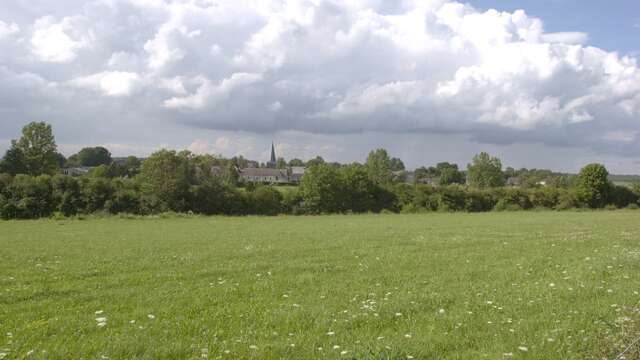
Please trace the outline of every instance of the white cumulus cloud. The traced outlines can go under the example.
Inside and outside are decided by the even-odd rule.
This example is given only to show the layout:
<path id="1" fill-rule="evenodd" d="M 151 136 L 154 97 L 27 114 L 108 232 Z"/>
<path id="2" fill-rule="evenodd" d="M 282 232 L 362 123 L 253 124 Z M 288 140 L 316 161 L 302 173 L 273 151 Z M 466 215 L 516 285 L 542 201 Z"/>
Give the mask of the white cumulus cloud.
<path id="1" fill-rule="evenodd" d="M 142 79 L 138 74 L 130 72 L 124 72 L 115 71 L 111 72 L 103 72 L 71 80 L 70 85 L 97 90 L 108 96 L 131 96 L 142 84 Z"/>
<path id="2" fill-rule="evenodd" d="M 459 0 L 414 0 L 392 1 L 370 0 L 236 0 L 232 1 L 88 0 L 62 10 L 59 2 L 39 2 L 38 6 L 18 8 L 0 2 L 1 73 L 7 73 L 6 79 L 38 78 L 27 91 L 19 80 L 0 82 L 0 92 L 13 95 L 0 103 L 15 118 L 45 117 L 55 119 L 95 118 L 96 124 L 116 118 L 124 125 L 148 129 L 151 122 L 169 134 L 194 131 L 235 132 L 272 136 L 281 132 L 322 136 L 371 134 L 371 148 L 384 133 L 399 140 L 404 136 L 455 136 L 484 145 L 520 143 L 588 149 L 601 153 L 629 156 L 640 152 L 636 134 L 640 131 L 640 68 L 635 57 L 593 47 L 586 32 L 546 32 L 545 22 L 522 11 L 479 10 Z M 129 97 L 134 104 L 123 117 L 122 103 L 113 97 Z M 185 135 L 180 144 L 191 144 L 195 136 Z M 3 133 L 17 126 L 0 124 Z M 103 139 L 98 143 L 121 142 L 117 139 Z M 8 16 L 9 10 L 21 12 L 17 17 Z M 294 149 L 303 147 L 290 141 Z"/>
<path id="3" fill-rule="evenodd" d="M 207 78 L 199 77 L 193 80 L 200 84 L 194 94 L 181 97 L 174 97 L 164 102 L 165 107 L 172 108 L 200 109 L 208 105 L 222 102 L 228 98 L 234 90 L 254 83 L 259 81 L 263 78 L 260 74 L 246 73 L 234 73 L 228 78 L 224 79 L 217 85 L 213 85 Z"/>
<path id="4" fill-rule="evenodd" d="M 46 16 L 36 20 L 34 27 L 34 31 L 31 40 L 32 51 L 41 61 L 59 63 L 64 63 L 72 61 L 77 57 L 78 51 L 91 45 L 92 41 L 92 35 L 90 32 L 84 33 L 83 30 L 77 27 L 80 23 L 84 23 L 85 19 L 81 17 L 66 17 L 57 23 L 55 18 L 51 16 Z"/>
<path id="5" fill-rule="evenodd" d="M 1 20 L 0 21 L 0 39 L 7 37 L 14 34 L 18 33 L 20 30 L 19 26 L 15 23 L 7 23 Z"/>

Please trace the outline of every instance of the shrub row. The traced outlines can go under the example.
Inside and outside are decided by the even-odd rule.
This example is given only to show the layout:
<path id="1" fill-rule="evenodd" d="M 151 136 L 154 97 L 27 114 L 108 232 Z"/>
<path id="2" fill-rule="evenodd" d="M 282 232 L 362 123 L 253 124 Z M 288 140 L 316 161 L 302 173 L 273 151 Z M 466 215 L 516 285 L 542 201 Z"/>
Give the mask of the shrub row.
<path id="1" fill-rule="evenodd" d="M 564 210 L 582 208 L 588 208 L 589 204 L 582 200 L 577 190 L 572 188 L 543 187 L 531 189 L 507 188 L 497 188 L 481 190 L 458 186 L 437 187 L 425 186 L 418 186 L 404 191 L 409 193 L 401 205 L 404 212 L 436 211 L 458 211 L 475 212 L 498 211 L 513 211 L 539 209 Z M 640 196 L 627 187 L 612 185 L 608 208 L 616 208 L 637 207 Z"/>
<path id="2" fill-rule="evenodd" d="M 124 213 L 145 215 L 161 213 L 167 211 L 177 211 L 172 207 L 164 207 L 163 200 L 155 194 L 144 193 L 141 189 L 142 184 L 136 180 L 121 178 L 112 179 L 97 177 L 87 177 L 79 178 L 61 175 L 50 176 L 44 175 L 36 176 L 18 175 L 14 177 L 2 174 L 0 178 L 0 219 L 34 219 L 55 215 L 73 216 L 79 214 L 106 213 L 113 214 Z M 290 202 L 299 202 L 299 200 L 285 195 L 270 186 L 259 186 L 251 191 L 224 185 L 216 181 L 190 186 L 187 192 L 174 199 L 180 206 L 180 211 L 211 215 L 215 214 L 238 215 L 256 214 L 261 215 L 273 215 L 290 212 L 293 206 Z"/>
<path id="3" fill-rule="evenodd" d="M 212 179 L 190 185 L 183 190 L 159 192 L 144 192 L 145 183 L 139 179 L 88 177 L 79 178 L 61 175 L 50 176 L 0 175 L 0 219 L 32 219 L 58 215 L 71 216 L 79 214 L 105 213 L 116 214 L 121 213 L 147 215 L 170 211 L 211 215 L 215 214 L 236 215 L 257 215 L 378 212 L 382 211 L 401 212 L 474 212 L 541 209 L 563 210 L 588 207 L 575 190 L 551 187 L 534 189 L 500 188 L 481 190 L 460 186 L 437 186 L 398 184 L 386 186 L 374 185 L 358 174 L 353 172 L 337 175 L 332 184 L 303 182 L 302 186 L 281 191 L 271 186 L 257 186 L 237 187 Z M 608 200 L 609 208 L 638 207 L 639 195 L 626 187 L 612 186 Z"/>

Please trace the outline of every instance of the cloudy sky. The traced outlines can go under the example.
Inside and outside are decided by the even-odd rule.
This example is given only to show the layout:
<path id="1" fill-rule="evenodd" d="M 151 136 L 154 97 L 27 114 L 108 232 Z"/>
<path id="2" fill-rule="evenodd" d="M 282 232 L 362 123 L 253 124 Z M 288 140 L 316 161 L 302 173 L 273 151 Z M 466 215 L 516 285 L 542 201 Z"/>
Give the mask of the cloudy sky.
<path id="1" fill-rule="evenodd" d="M 486 150 L 502 158 L 504 165 L 574 171 L 589 162 L 603 162 L 616 173 L 640 173 L 640 3 L 636 0 L 472 0 L 465 2 L 438 0 L 17 0 L 0 2 L 0 150 L 4 151 L 26 122 L 37 120 L 52 123 L 60 149 L 68 156 L 86 145 L 104 145 L 115 155 L 144 155 L 163 147 L 267 160 L 270 141 L 276 141 L 279 155 L 306 159 L 318 155 L 337 161 L 362 161 L 370 149 L 383 147 L 412 167 L 450 160 L 464 166 L 475 153 Z"/>

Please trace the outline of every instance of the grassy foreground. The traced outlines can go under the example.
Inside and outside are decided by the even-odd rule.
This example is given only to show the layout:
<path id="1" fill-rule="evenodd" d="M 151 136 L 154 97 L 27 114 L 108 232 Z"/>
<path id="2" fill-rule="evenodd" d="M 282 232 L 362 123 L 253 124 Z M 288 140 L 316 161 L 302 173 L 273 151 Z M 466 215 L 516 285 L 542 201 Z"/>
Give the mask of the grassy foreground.
<path id="1" fill-rule="evenodd" d="M 507 359 L 612 359 L 640 336 L 640 211 L 574 213 L 517 213 L 216 218 L 53 220 L 0 222 L 0 358 L 8 359 L 207 359 L 321 359 Z M 638 345 L 626 352 L 626 359 L 639 358 Z"/>

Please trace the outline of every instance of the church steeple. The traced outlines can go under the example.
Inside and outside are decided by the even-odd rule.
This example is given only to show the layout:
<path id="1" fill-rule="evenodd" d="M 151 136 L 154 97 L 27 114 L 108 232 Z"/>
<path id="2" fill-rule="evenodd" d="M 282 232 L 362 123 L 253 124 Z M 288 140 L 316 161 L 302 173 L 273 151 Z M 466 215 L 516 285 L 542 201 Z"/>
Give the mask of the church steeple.
<path id="1" fill-rule="evenodd" d="M 270 168 L 276 168 L 277 166 L 277 161 L 275 151 L 275 147 L 273 142 L 272 141 L 271 151 L 271 155 L 270 160 L 267 164 L 267 167 Z"/>
<path id="2" fill-rule="evenodd" d="M 272 141 L 271 154 L 270 162 L 275 164 L 277 162 L 276 158 L 275 151 L 274 143 Z"/>

